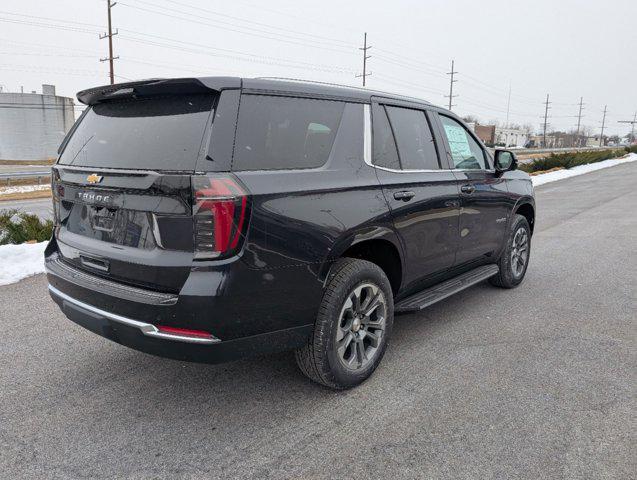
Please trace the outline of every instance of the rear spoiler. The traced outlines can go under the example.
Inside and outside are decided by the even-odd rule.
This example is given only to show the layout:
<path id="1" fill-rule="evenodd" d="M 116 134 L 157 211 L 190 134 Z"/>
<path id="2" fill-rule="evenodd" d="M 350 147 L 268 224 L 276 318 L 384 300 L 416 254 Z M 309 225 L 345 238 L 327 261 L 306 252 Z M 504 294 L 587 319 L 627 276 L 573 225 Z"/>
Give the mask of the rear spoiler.
<path id="1" fill-rule="evenodd" d="M 163 79 L 151 79 L 97 87 L 78 92 L 77 99 L 85 105 L 93 105 L 101 102 L 123 98 L 138 97 L 172 94 L 194 94 L 207 93 L 232 88 L 241 88 L 241 79 L 236 77 L 208 77 L 203 79 L 191 78 Z"/>

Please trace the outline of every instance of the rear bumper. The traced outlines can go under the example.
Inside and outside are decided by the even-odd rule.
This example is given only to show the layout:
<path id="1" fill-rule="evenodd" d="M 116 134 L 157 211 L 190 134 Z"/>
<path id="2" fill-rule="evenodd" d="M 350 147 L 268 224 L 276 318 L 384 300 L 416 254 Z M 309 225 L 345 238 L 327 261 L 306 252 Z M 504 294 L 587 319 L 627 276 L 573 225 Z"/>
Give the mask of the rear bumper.
<path id="1" fill-rule="evenodd" d="M 91 331 L 120 344 L 143 352 L 163 357 L 186 361 L 209 363 L 220 363 L 250 356 L 300 347 L 306 341 L 312 330 L 312 325 L 298 327 L 226 341 L 215 338 L 194 338 L 160 332 L 154 325 L 106 311 L 74 298 L 49 284 L 49 291 L 52 298 L 70 320 Z"/>
<path id="2" fill-rule="evenodd" d="M 184 336 L 162 332 L 155 326 L 149 323 L 143 322 L 102 310 L 98 308 L 75 299 L 59 290 L 51 285 L 49 285 L 49 290 L 52 297 L 64 310 L 65 303 L 70 305 L 74 310 L 92 314 L 93 318 L 97 317 L 129 327 L 138 329 L 144 335 L 150 337 L 189 343 L 204 344 L 211 344 L 221 341 L 213 336 L 210 338 L 203 338 Z"/>

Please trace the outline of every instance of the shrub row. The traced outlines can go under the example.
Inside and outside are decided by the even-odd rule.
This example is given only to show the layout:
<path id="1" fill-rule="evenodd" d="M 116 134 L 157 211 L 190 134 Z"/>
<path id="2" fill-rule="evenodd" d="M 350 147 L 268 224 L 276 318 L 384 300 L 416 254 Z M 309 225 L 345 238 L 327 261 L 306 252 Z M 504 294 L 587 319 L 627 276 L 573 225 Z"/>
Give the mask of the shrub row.
<path id="1" fill-rule="evenodd" d="M 608 159 L 620 157 L 630 152 L 637 153 L 637 146 L 620 148 L 568 153 L 552 154 L 550 156 L 519 165 L 520 169 L 529 173 L 549 170 L 555 168 L 563 168 L 568 169 L 576 166 L 593 163 Z"/>
<path id="2" fill-rule="evenodd" d="M 39 242 L 49 240 L 52 234 L 53 224 L 51 220 L 42 221 L 38 216 L 20 212 L 16 210 L 4 210 L 0 212 L 0 245 L 13 244 L 18 244 L 30 241 L 35 241 Z"/>

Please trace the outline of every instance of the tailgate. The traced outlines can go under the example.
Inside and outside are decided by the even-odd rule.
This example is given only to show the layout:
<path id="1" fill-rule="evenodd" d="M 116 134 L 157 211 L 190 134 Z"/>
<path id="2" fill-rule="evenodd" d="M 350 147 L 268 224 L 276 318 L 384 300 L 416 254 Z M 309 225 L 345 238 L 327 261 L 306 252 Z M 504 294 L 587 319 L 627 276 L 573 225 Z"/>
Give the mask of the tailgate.
<path id="1" fill-rule="evenodd" d="M 118 170 L 90 169 L 57 165 L 53 169 L 54 208 L 56 223 L 56 236 L 59 252 L 64 261 L 78 268 L 115 280 L 168 292 L 178 292 L 189 274 L 193 256 L 193 232 L 190 175 Z"/>
<path id="2" fill-rule="evenodd" d="M 207 143 L 214 105 L 218 94 L 214 92 L 202 92 L 203 87 L 196 85 L 198 91 L 178 94 L 160 82 L 147 97 L 142 87 L 116 90 L 128 92 L 123 98 L 99 101 L 90 105 L 63 144 L 59 160 L 53 168 L 52 182 L 56 228 L 55 235 L 62 260 L 70 265 L 113 280 L 166 292 L 179 292 L 191 269 L 194 247 L 191 177 Z"/>

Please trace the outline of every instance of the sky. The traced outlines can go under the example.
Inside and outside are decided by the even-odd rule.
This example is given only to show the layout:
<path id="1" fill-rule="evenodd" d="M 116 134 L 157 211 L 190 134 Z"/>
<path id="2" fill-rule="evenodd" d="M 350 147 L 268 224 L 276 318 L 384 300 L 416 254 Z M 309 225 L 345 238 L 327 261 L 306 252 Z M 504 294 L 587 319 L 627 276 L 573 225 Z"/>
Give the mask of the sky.
<path id="1" fill-rule="evenodd" d="M 637 26 L 637 0 L 584 1 L 562 0 L 523 2 L 499 0 L 401 0 L 385 1 L 219 0 L 120 0 L 112 9 L 114 36 L 116 82 L 142 78 L 225 75 L 286 77 L 361 86 L 363 34 L 368 33 L 369 56 L 367 84 L 369 88 L 419 97 L 438 105 L 448 106 L 451 60 L 459 73 L 455 74 L 453 109 L 457 114 L 478 116 L 482 123 L 507 122 L 518 124 L 529 124 L 538 132 L 543 121 L 545 96 L 550 95 L 549 130 L 569 131 L 576 127 L 580 100 L 583 96 L 582 126 L 598 134 L 604 109 L 607 104 L 606 133 L 626 135 L 631 127 L 617 120 L 631 120 L 637 109 Z M 107 41 L 98 37 L 106 31 L 107 0 L 3 0 L 0 4 L 0 85 L 4 91 L 41 91 L 42 83 L 55 84 L 59 95 L 72 96 L 79 90 L 108 83 L 108 63 L 98 61 L 108 55 Z"/>

